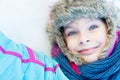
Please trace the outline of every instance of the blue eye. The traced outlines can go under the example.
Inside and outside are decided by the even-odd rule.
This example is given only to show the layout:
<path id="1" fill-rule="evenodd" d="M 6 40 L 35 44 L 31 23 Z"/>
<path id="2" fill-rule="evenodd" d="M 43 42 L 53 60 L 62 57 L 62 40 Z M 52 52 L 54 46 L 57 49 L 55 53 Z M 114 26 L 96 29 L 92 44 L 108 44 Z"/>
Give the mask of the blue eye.
<path id="1" fill-rule="evenodd" d="M 77 34 L 77 32 L 73 31 L 72 31 L 68 33 L 68 36 L 72 36 Z"/>
<path id="2" fill-rule="evenodd" d="M 97 25 L 93 25 L 89 27 L 89 30 L 93 30 L 99 27 Z"/>

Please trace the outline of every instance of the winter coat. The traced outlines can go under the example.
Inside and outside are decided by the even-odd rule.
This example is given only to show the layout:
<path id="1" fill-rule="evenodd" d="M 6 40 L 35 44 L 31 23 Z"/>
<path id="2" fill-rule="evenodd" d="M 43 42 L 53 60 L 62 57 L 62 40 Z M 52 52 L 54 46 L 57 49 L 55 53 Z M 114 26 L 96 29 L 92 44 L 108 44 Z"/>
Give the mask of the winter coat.
<path id="1" fill-rule="evenodd" d="M 59 64 L 55 61 L 52 59 L 48 57 L 43 53 L 42 52 L 38 53 L 34 51 L 28 47 L 22 44 L 17 44 L 11 40 L 6 37 L 1 31 L 0 34 L 0 80 L 68 80 L 65 76 L 60 69 Z"/>

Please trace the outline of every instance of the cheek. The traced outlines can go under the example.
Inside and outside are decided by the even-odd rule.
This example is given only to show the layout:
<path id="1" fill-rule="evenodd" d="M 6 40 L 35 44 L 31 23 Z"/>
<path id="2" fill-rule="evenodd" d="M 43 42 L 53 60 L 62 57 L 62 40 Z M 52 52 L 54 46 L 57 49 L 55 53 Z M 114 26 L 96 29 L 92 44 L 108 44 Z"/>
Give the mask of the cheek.
<path id="1" fill-rule="evenodd" d="M 100 35 L 96 37 L 98 38 L 97 39 L 102 42 L 103 42 L 107 39 L 106 35 Z"/>
<path id="2" fill-rule="evenodd" d="M 106 44 L 104 43 L 106 43 L 108 38 L 107 37 L 107 33 L 103 32 L 101 32 L 97 34 L 96 35 L 95 37 L 98 42 Z"/>
<path id="3" fill-rule="evenodd" d="M 67 47 L 70 51 L 73 51 L 75 48 L 77 44 L 77 42 L 75 40 L 71 39 L 66 39 L 66 43 Z"/>

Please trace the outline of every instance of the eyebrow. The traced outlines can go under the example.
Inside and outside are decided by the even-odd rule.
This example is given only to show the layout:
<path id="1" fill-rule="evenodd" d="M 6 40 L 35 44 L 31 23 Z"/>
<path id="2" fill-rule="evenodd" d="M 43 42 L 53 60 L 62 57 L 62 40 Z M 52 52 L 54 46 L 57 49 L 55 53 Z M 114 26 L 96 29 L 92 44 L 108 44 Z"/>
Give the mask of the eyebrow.
<path id="1" fill-rule="evenodd" d="M 64 27 L 64 30 L 68 29 L 66 28 L 71 28 L 71 26 L 66 26 L 68 25 L 62 27 Z M 93 19 L 89 18 L 91 19 L 86 22 L 89 23 L 91 21 L 93 21 Z M 76 19 L 76 21 L 78 20 L 80 19 Z M 96 20 L 98 20 L 97 18 Z"/>
<path id="2" fill-rule="evenodd" d="M 64 30 L 65 30 L 69 28 L 71 28 L 71 26 L 64 26 Z"/>

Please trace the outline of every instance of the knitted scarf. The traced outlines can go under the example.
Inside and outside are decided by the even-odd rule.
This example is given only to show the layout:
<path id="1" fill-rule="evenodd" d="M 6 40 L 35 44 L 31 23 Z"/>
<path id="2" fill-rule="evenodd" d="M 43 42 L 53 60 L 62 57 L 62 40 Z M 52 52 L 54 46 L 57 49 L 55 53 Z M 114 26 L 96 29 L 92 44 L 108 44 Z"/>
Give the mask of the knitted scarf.
<path id="1" fill-rule="evenodd" d="M 63 72 L 69 79 L 70 80 L 119 80 L 120 78 L 120 39 L 119 39 L 113 50 L 111 55 L 108 57 L 104 59 L 102 59 L 92 63 L 82 65 L 78 67 L 79 70 L 81 74 L 79 75 L 76 73 L 74 71 L 71 67 L 68 60 L 66 56 L 64 56 L 62 52 L 60 52 L 53 57 L 58 61 L 58 64 L 59 62 L 61 68 Z"/>

